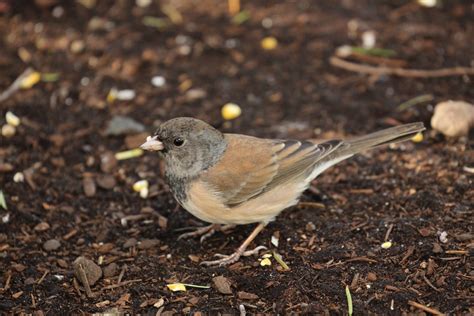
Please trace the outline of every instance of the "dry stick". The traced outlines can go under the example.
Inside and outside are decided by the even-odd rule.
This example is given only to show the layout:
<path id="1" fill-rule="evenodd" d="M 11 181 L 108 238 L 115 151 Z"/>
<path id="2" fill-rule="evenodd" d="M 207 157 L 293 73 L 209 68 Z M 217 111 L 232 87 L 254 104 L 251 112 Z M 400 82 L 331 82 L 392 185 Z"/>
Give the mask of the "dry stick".
<path id="1" fill-rule="evenodd" d="M 0 102 L 2 102 L 9 98 L 12 95 L 21 88 L 21 84 L 25 78 L 29 76 L 34 70 L 31 68 L 27 68 L 6 90 L 1 93 L 0 94 Z"/>
<path id="2" fill-rule="evenodd" d="M 79 275 L 81 280 L 79 280 L 83 283 L 86 293 L 87 297 L 91 298 L 94 296 L 92 291 L 90 287 L 89 281 L 88 281 L 86 273 L 82 264 L 79 264 Z"/>
<path id="3" fill-rule="evenodd" d="M 50 271 L 48 270 L 46 270 L 43 274 L 41 278 L 37 281 L 37 284 L 41 284 L 47 275 Z"/>
<path id="4" fill-rule="evenodd" d="M 394 225 L 392 224 L 390 224 L 387 231 L 385 235 L 384 242 L 388 241 L 389 237 L 390 234 L 393 229 Z"/>
<path id="5" fill-rule="evenodd" d="M 113 284 L 108 286 L 103 287 L 101 290 L 105 290 L 114 289 L 123 286 L 133 283 L 137 282 L 141 282 L 143 280 L 141 279 L 132 279 L 134 280 L 130 280 L 124 281 L 122 282 L 117 284 Z"/>
<path id="6" fill-rule="evenodd" d="M 432 288 L 436 291 L 439 292 L 441 291 L 433 285 L 424 274 L 423 277 L 423 278 L 426 283 Z"/>
<path id="7" fill-rule="evenodd" d="M 430 70 L 408 69 L 393 67 L 387 67 L 383 66 L 377 67 L 359 64 L 347 61 L 337 57 L 333 56 L 330 59 L 330 63 L 334 66 L 355 72 L 373 75 L 393 75 L 402 77 L 417 78 L 431 78 L 451 76 L 474 75 L 474 68 L 464 67 L 442 68 L 443 69 Z"/>
<path id="8" fill-rule="evenodd" d="M 430 313 L 434 315 L 444 315 L 444 314 L 437 310 L 421 304 L 414 301 L 410 301 L 409 299 L 408 304 L 414 307 L 422 310 L 426 312 Z"/>

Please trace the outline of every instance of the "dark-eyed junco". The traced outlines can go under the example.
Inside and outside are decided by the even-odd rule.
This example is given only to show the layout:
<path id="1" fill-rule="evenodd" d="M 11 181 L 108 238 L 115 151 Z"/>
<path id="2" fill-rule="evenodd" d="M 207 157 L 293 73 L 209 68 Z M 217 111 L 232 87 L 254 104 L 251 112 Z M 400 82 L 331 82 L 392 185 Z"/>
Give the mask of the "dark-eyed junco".
<path id="1" fill-rule="evenodd" d="M 297 203 L 300 196 L 315 177 L 333 165 L 362 151 L 390 143 L 407 140 L 425 129 L 422 123 L 413 123 L 390 128 L 350 140 L 331 140 L 317 144 L 311 141 L 262 139 L 238 134 L 224 134 L 202 121 L 194 118 L 181 117 L 169 120 L 161 125 L 153 136 L 149 136 L 141 148 L 150 151 L 158 151 L 165 162 L 165 176 L 171 190 L 178 202 L 189 212 L 200 219 L 213 224 L 197 232 L 208 233 L 218 224 L 232 225 L 258 223 L 257 227 L 233 254 L 228 256 L 220 255 L 221 259 L 203 262 L 204 265 L 226 265 L 237 261 L 243 255 L 257 252 L 262 247 L 258 247 L 252 251 L 245 250 L 267 223 L 271 222 L 283 210 Z"/>

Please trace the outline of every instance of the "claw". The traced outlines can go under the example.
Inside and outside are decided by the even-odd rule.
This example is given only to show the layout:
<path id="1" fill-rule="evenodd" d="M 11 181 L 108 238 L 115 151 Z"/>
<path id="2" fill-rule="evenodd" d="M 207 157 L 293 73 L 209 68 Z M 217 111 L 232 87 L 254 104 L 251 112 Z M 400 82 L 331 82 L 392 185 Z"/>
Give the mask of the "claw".
<path id="1" fill-rule="evenodd" d="M 245 251 L 242 255 L 245 256 L 249 256 L 257 254 L 258 256 L 259 251 L 262 250 L 267 250 L 267 247 L 261 245 L 257 247 L 252 250 Z"/>
<path id="2" fill-rule="evenodd" d="M 190 238 L 197 237 L 201 236 L 200 241 L 201 243 L 206 239 L 214 234 L 216 230 L 216 226 L 217 225 L 214 224 L 198 228 L 193 231 L 186 233 L 181 234 L 178 238 L 178 240 Z"/>
<path id="3" fill-rule="evenodd" d="M 222 266 L 229 265 L 236 262 L 240 259 L 241 256 L 248 256 L 256 254 L 261 250 L 263 250 L 268 249 L 264 246 L 259 246 L 251 250 L 246 251 L 238 250 L 232 254 L 231 255 L 215 254 L 214 257 L 221 258 L 216 260 L 210 261 L 204 261 L 200 263 L 201 265 L 210 266 L 217 266 L 221 267 Z"/>

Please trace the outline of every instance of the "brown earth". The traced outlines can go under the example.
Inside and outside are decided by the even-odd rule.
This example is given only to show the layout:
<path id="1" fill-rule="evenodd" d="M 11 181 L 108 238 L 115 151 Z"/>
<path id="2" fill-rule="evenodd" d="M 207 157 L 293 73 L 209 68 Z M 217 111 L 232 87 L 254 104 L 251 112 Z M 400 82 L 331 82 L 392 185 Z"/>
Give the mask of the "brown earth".
<path id="1" fill-rule="evenodd" d="M 137 7 L 134 1 L 99 1 L 90 9 L 75 1 L 0 1 L 0 91 L 4 91 L 29 66 L 42 73 L 58 73 L 60 77 L 17 92 L 0 104 L 2 117 L 10 110 L 23 120 L 12 138 L 0 137 L 0 179 L 8 210 L 1 209 L 0 238 L 0 312 L 45 314 L 88 313 L 110 310 L 138 313 L 238 314 L 240 305 L 249 313 L 304 313 L 347 314 L 346 284 L 351 291 L 355 314 L 421 314 L 423 307 L 455 315 L 474 313 L 472 256 L 473 242 L 473 152 L 467 139 L 449 140 L 429 130 L 421 143 L 408 142 L 355 157 L 325 172 L 304 195 L 300 205 L 284 212 L 254 241 L 278 252 L 291 269 L 285 272 L 272 257 L 272 266 L 260 266 L 258 257 L 247 257 L 231 267 L 203 268 L 198 262 L 217 253 L 231 253 L 251 230 L 252 226 L 239 227 L 229 234 L 217 233 L 201 245 L 198 240 L 176 240 L 181 228 L 202 224 L 176 205 L 162 179 L 157 158 L 151 154 L 110 164 L 102 161 L 114 153 L 135 146 L 162 121 L 177 116 L 197 116 L 226 131 L 281 138 L 330 138 L 361 134 L 401 123 L 423 120 L 428 127 L 434 104 L 449 99 L 474 101 L 473 77 L 409 78 L 390 76 L 369 76 L 333 67 L 328 60 L 340 45 L 360 45 L 362 32 L 375 29 L 378 47 L 396 51 L 396 57 L 368 60 L 358 55 L 348 59 L 358 64 L 367 62 L 376 67 L 385 62 L 411 69 L 433 69 L 473 65 L 474 12 L 471 1 L 443 1 L 442 7 L 424 8 L 411 1 L 242 1 L 242 8 L 250 14 L 247 21 L 231 22 L 225 1 L 174 1 L 161 8 L 156 0 L 146 9 Z M 107 268 L 107 274 L 91 286 L 92 298 L 74 275 L 73 261 L 82 255 Z M 106 136 L 105 129 L 114 115 L 127 116 L 146 126 L 147 132 L 138 136 Z M 229 101 L 242 106 L 242 116 L 231 122 L 222 122 L 219 108 Z M 137 96 L 131 101 L 106 102 L 112 87 L 135 90 Z M 150 181 L 150 196 L 144 200 L 131 188 L 133 183 L 141 178 Z M 176 282 L 212 286 L 208 289 L 190 288 L 185 292 L 171 292 L 165 285 Z M 425 93 L 429 100 L 399 111 L 399 104 Z M 279 42 L 274 50 L 264 51 L 259 42 L 266 36 L 274 36 Z M 232 294 L 221 294 L 212 281 L 222 275 Z M 143 24 L 144 16 L 161 17 L 165 25 L 157 28 Z M 153 87 L 151 77 L 161 75 L 167 80 L 164 87 Z M 25 182 L 13 182 L 13 175 L 22 170 Z M 271 236 L 279 236 L 278 249 L 270 243 Z M 380 248 L 384 240 L 393 242 L 389 249 Z M 448 233 L 444 244 L 438 236 L 444 232 Z"/>

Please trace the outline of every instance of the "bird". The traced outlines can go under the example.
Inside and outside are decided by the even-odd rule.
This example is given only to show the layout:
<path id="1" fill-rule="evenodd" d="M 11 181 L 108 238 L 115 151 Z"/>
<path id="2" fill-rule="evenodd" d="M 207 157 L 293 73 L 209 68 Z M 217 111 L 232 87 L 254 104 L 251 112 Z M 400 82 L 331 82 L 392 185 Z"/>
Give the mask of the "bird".
<path id="1" fill-rule="evenodd" d="M 318 175 L 332 166 L 360 152 L 383 145 L 407 140 L 425 129 L 422 122 L 410 123 L 386 129 L 366 135 L 346 140 L 337 139 L 320 142 L 309 140 L 277 139 L 260 138 L 239 134 L 223 133 L 202 120 L 189 117 L 177 117 L 162 123 L 152 136 L 148 136 L 140 148 L 146 151 L 155 152 L 164 160 L 164 177 L 177 202 L 186 210 L 199 219 L 212 224 L 179 236 L 183 238 L 202 236 L 201 241 L 220 228 L 228 229 L 238 225 L 257 224 L 253 231 L 231 255 L 215 254 L 220 259 L 200 262 L 206 266 L 223 266 L 237 262 L 241 257 L 257 253 L 266 247 L 259 246 L 252 250 L 246 250 L 258 234 L 284 210 L 298 203 L 300 197 Z"/>

